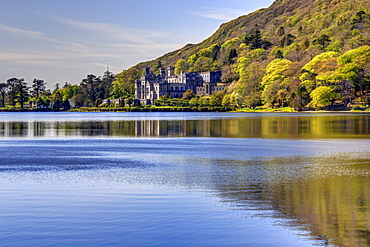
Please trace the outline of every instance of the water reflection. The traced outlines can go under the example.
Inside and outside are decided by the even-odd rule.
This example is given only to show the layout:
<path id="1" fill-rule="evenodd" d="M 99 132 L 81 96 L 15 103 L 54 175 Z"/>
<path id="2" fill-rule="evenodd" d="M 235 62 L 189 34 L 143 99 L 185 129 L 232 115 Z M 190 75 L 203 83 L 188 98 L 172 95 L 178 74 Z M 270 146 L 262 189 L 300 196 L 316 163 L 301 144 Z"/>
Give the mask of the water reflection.
<path id="1" fill-rule="evenodd" d="M 257 115 L 242 117 L 236 117 L 209 119 L 205 118 L 201 119 L 145 119 L 114 120 L 98 121 L 94 120 L 62 121 L 41 121 L 37 120 L 21 121 L 22 120 L 0 122 L 0 137 L 27 137 L 31 138 L 36 137 L 222 137 L 245 138 L 362 138 L 368 138 L 370 133 L 370 115 L 351 114 L 345 115 L 321 115 L 317 114 L 312 116 L 308 114 L 283 114 L 278 116 L 274 115 L 270 116 L 261 114 Z"/>
<path id="2" fill-rule="evenodd" d="M 340 155 L 329 155 L 314 157 L 273 157 L 269 159 L 262 158 L 251 161 L 244 161 L 230 162 L 229 160 L 209 161 L 213 169 L 213 184 L 219 192 L 224 201 L 233 203 L 237 210 L 253 209 L 262 210 L 261 215 L 288 220 L 290 226 L 294 229 L 300 229 L 310 232 L 313 239 L 325 245 L 346 246 L 370 246 L 370 153 L 362 154 L 345 153 Z"/>

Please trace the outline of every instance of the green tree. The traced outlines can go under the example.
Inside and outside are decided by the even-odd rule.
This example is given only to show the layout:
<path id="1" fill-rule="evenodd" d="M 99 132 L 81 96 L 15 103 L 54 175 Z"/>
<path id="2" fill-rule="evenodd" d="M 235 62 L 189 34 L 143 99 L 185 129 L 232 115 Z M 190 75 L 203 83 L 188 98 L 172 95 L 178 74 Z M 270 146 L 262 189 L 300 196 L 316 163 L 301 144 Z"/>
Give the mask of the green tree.
<path id="1" fill-rule="evenodd" d="M 221 47 L 219 45 L 215 44 L 211 46 L 212 50 L 211 51 L 211 56 L 214 61 L 217 60 L 220 54 L 220 51 Z"/>
<path id="2" fill-rule="evenodd" d="M 88 106 L 94 106 L 96 102 L 96 100 L 100 98 L 100 99 L 104 98 L 105 93 L 103 85 L 100 78 L 92 74 L 91 74 L 86 77 L 88 78 L 83 79 L 80 85 L 79 95 L 80 94 L 82 95 L 84 100 L 84 104 Z"/>
<path id="3" fill-rule="evenodd" d="M 113 86 L 113 98 L 117 99 L 130 97 L 130 96 L 134 95 L 135 91 L 135 81 L 139 79 L 141 74 L 141 72 L 137 67 L 133 67 L 120 73 L 116 75 L 115 80 L 112 82 Z"/>
<path id="4" fill-rule="evenodd" d="M 99 98 L 104 99 L 111 97 L 113 93 L 113 84 L 112 84 L 115 79 L 115 75 L 111 72 L 108 70 L 107 70 L 102 77 L 101 80 L 103 92 L 103 95 Z"/>
<path id="5" fill-rule="evenodd" d="M 338 58 L 338 62 L 339 66 L 334 76 L 336 80 L 342 81 L 345 80 L 349 80 L 353 83 L 356 88 L 356 91 L 360 92 L 361 95 L 363 95 L 365 90 L 369 89 L 370 77 L 370 46 L 363 46 L 358 48 L 348 51 L 342 55 Z"/>
<path id="6" fill-rule="evenodd" d="M 250 49 L 269 49 L 272 45 L 273 44 L 264 39 L 262 39 L 261 31 L 259 30 L 255 30 L 251 33 L 253 34 L 248 34 L 243 37 L 243 40 L 245 44 L 250 46 Z"/>
<path id="7" fill-rule="evenodd" d="M 220 92 L 214 93 L 210 98 L 209 104 L 212 106 L 221 106 L 223 101 L 223 99 L 226 94 L 225 90 Z"/>
<path id="8" fill-rule="evenodd" d="M 178 75 L 182 73 L 180 72 L 188 72 L 189 68 L 189 66 L 188 62 L 183 59 L 179 59 L 176 63 L 175 67 L 175 71 L 174 73 Z"/>
<path id="9" fill-rule="evenodd" d="M 236 56 L 237 58 L 237 53 L 236 49 L 231 49 L 228 56 L 228 63 L 229 65 L 234 63 L 234 60 L 233 60 Z"/>
<path id="10" fill-rule="evenodd" d="M 255 108 L 261 102 L 260 83 L 265 73 L 265 70 L 262 64 L 258 62 L 253 62 L 253 63 L 240 67 L 239 70 L 241 76 L 236 86 L 234 91 L 239 95 L 242 102 L 237 102 L 241 105 L 244 105 L 250 108 Z"/>
<path id="11" fill-rule="evenodd" d="M 333 89 L 327 86 L 320 86 L 311 92 L 310 95 L 312 99 L 308 106 L 310 107 L 317 108 L 326 107 L 324 106 L 332 105 L 335 99 L 336 94 L 333 90 Z"/>
<path id="12" fill-rule="evenodd" d="M 188 89 L 183 95 L 182 99 L 189 100 L 190 100 L 195 97 L 195 95 L 193 91 L 194 90 Z"/>
<path id="13" fill-rule="evenodd" d="M 325 51 L 325 48 L 330 44 L 331 40 L 329 36 L 324 34 L 321 35 L 321 36 L 317 38 L 312 42 L 314 45 L 318 45 L 319 48 L 323 51 Z"/>
<path id="14" fill-rule="evenodd" d="M 211 71 L 212 69 L 213 63 L 213 59 L 208 57 L 199 57 L 197 61 L 195 63 L 192 68 L 192 72 L 202 72 Z"/>
<path id="15" fill-rule="evenodd" d="M 126 100 L 126 104 L 130 106 L 131 107 L 134 102 L 134 98 L 132 97 L 128 97 Z"/>
<path id="16" fill-rule="evenodd" d="M 23 78 L 19 79 L 15 78 L 10 78 L 12 79 L 7 80 L 8 90 L 8 94 L 10 98 L 11 103 L 14 107 L 17 103 L 19 103 L 21 108 L 24 108 L 24 103 L 26 103 L 29 99 L 29 88 L 27 87 L 27 83 L 25 82 Z"/>
<path id="17" fill-rule="evenodd" d="M 1 100 L 0 98 L 1 102 L 1 106 L 4 107 L 5 105 L 5 98 L 7 87 L 6 83 L 0 83 L 0 90 Z"/>
<path id="18" fill-rule="evenodd" d="M 283 59 L 284 58 L 283 55 L 282 51 L 280 49 L 276 51 L 275 55 L 275 59 Z"/>
<path id="19" fill-rule="evenodd" d="M 264 103 L 273 106 L 276 101 L 277 103 L 277 94 L 279 90 L 286 90 L 289 83 L 289 81 L 285 73 L 289 68 L 292 62 L 286 59 L 275 59 L 267 66 L 266 71 L 261 83 L 263 89 L 261 97 Z"/>
<path id="20" fill-rule="evenodd" d="M 320 54 L 316 56 L 301 68 L 303 72 L 300 77 L 301 83 L 303 87 L 304 85 L 309 92 L 310 92 L 316 88 L 317 84 L 317 79 L 318 73 L 321 73 L 321 77 L 318 77 L 322 80 L 328 80 L 328 78 L 327 77 L 323 77 L 323 72 L 327 74 L 333 69 L 327 68 L 323 68 L 324 65 L 329 65 L 333 60 L 337 58 L 338 54 L 338 53 L 333 51 L 329 51 Z"/>
<path id="21" fill-rule="evenodd" d="M 32 84 L 31 95 L 33 97 L 36 99 L 38 98 L 40 94 L 44 92 L 46 89 L 46 83 L 42 80 L 38 79 L 34 79 Z"/>

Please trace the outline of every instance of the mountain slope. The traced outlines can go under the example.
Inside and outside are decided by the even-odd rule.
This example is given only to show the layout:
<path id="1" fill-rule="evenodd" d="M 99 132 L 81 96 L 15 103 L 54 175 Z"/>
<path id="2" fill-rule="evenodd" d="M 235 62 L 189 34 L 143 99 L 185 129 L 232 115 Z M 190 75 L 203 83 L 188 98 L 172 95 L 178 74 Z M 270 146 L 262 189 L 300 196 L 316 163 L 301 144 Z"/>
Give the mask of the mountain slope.
<path id="1" fill-rule="evenodd" d="M 141 63 L 128 70 L 136 73 L 129 73 L 131 79 L 141 73 L 145 67 L 150 67 L 154 72 L 160 67 L 177 65 L 180 71 L 192 71 L 196 72 L 214 70 L 222 70 L 223 74 L 222 81 L 230 85 L 228 93 L 232 95 L 231 104 L 242 105 L 251 107 L 261 104 L 267 104 L 272 106 L 299 105 L 299 109 L 306 107 L 313 99 L 311 94 L 317 87 L 324 86 L 329 88 L 320 91 L 332 91 L 337 94 L 325 102 L 331 104 L 341 99 L 344 103 L 352 102 L 354 98 L 363 97 L 369 89 L 370 74 L 370 56 L 366 47 L 370 44 L 370 0 L 277 0 L 270 7 L 256 11 L 221 25 L 219 29 L 210 37 L 198 44 L 189 44 L 178 50 L 166 54 L 154 60 Z M 356 62 L 344 63 L 341 56 L 354 49 L 351 55 Z M 305 65 L 312 60 L 319 61 L 308 71 Z M 349 82 L 344 86 L 345 81 Z"/>
<path id="2" fill-rule="evenodd" d="M 306 37 L 312 39 L 315 34 L 326 33 L 334 35 L 340 39 L 346 38 L 345 33 L 340 37 L 339 32 L 344 30 L 346 34 L 351 27 L 351 19 L 358 12 L 362 10 L 368 10 L 370 7 L 369 1 L 346 0 L 307 0 L 303 1 L 299 0 L 277 0 L 268 8 L 258 10 L 248 15 L 243 16 L 224 24 L 210 37 L 199 44 L 189 44 L 181 49 L 171 52 L 152 61 L 145 62 L 139 64 L 140 69 L 147 66 L 154 68 L 159 60 L 163 66 L 174 65 L 178 59 L 182 58 L 186 59 L 200 50 L 208 47 L 214 44 L 222 45 L 226 41 L 236 37 L 240 37 L 245 34 L 257 29 L 261 30 L 262 35 L 268 37 L 275 46 L 280 44 L 276 33 L 278 28 L 282 27 L 286 28 L 285 32 L 297 36 L 300 27 Z"/>

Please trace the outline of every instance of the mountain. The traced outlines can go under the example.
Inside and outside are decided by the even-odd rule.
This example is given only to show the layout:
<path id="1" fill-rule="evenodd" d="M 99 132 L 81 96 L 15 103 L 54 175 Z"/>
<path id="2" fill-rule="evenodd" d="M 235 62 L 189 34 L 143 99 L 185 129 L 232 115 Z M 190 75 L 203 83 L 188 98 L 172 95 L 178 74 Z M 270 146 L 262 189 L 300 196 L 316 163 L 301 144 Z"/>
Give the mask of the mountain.
<path id="1" fill-rule="evenodd" d="M 194 71 L 222 70 L 223 74 L 222 82 L 230 84 L 228 94 L 232 94 L 234 104 L 252 107 L 259 104 L 280 105 L 301 105 L 297 109 L 306 107 L 313 100 L 312 91 L 319 87 L 329 87 L 334 96 L 328 97 L 331 104 L 339 100 L 346 104 L 352 103 L 353 99 L 360 95 L 365 97 L 369 88 L 368 57 L 368 47 L 370 43 L 370 0 L 277 0 L 270 7 L 259 10 L 221 25 L 219 29 L 210 37 L 198 44 L 189 44 L 178 50 L 166 54 L 154 60 L 140 63 L 129 70 L 143 71 L 144 67 L 149 67 L 155 72 L 159 67 L 178 66 L 179 70 Z M 345 62 L 342 57 L 352 50 L 353 62 Z M 350 69 L 348 64 L 353 63 L 359 59 L 358 67 Z M 312 106 L 319 106 L 322 102 Z M 306 65 L 311 62 L 310 66 Z"/>
<path id="2" fill-rule="evenodd" d="M 344 42 L 343 47 L 347 47 L 351 39 L 354 39 L 357 35 L 348 34 L 351 30 L 352 22 L 356 17 L 356 13 L 362 11 L 369 12 L 370 6 L 370 1 L 342 0 L 307 0 L 303 1 L 299 0 L 277 0 L 268 8 L 258 10 L 248 15 L 243 16 L 224 24 L 210 37 L 199 44 L 189 44 L 182 48 L 164 55 L 152 61 L 145 62 L 138 65 L 141 67 L 155 67 L 157 61 L 161 61 L 164 66 L 174 64 L 178 59 L 182 58 L 186 59 L 200 50 L 215 44 L 221 45 L 232 38 L 241 37 L 245 34 L 257 29 L 277 46 L 279 45 L 279 41 L 278 28 L 284 28 L 284 32 L 300 37 L 294 42 L 296 43 L 304 38 L 314 39 L 319 34 L 324 33 Z"/>

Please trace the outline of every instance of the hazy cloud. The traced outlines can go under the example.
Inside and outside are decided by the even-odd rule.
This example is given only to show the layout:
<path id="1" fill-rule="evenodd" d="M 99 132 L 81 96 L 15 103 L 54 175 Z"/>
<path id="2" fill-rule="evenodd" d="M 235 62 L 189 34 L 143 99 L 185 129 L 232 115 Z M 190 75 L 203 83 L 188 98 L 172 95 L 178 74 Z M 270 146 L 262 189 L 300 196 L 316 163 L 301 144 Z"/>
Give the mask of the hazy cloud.
<path id="1" fill-rule="evenodd" d="M 168 32 L 157 31 L 141 29 L 131 28 L 118 25 L 114 24 L 105 23 L 83 22 L 72 20 L 57 18 L 55 19 L 63 23 L 71 26 L 75 28 L 83 30 L 88 31 L 97 35 L 102 36 L 113 41 L 117 41 L 129 43 L 150 44 L 155 43 L 150 39 L 154 38 L 165 37 L 169 36 Z"/>
<path id="2" fill-rule="evenodd" d="M 31 39 L 49 42 L 54 43 L 59 45 L 58 47 L 62 49 L 71 50 L 73 51 L 77 50 L 86 49 L 86 46 L 83 45 L 78 43 L 66 41 L 63 41 L 56 39 L 51 38 L 46 36 L 44 33 L 40 32 L 22 29 L 17 28 L 0 24 L 0 31 L 5 32 L 9 34 L 29 39 Z"/>

